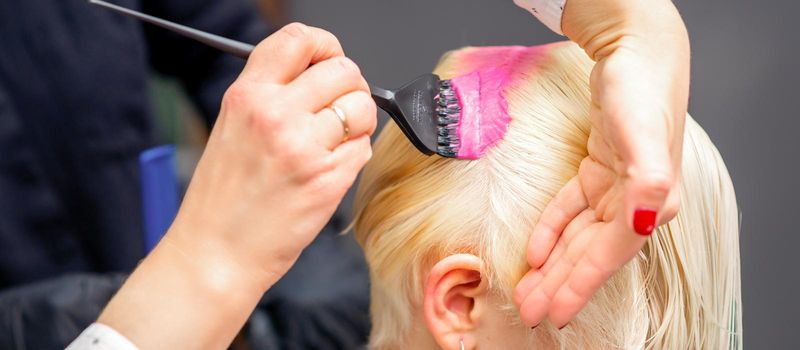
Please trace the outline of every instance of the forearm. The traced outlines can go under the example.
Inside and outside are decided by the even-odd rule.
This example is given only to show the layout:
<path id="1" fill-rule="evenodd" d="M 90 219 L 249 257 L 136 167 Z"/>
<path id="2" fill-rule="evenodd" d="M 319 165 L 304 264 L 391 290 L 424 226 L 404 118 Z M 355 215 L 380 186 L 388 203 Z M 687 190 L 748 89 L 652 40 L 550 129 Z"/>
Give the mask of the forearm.
<path id="1" fill-rule="evenodd" d="M 650 101 L 659 110 L 674 117 L 667 118 L 665 128 L 682 136 L 683 117 L 686 113 L 690 78 L 690 46 L 687 31 L 678 11 L 670 0 L 568 0 L 562 19 L 562 29 L 569 38 L 581 46 L 590 57 L 598 63 L 593 70 L 591 80 L 595 82 L 592 90 L 593 102 L 597 104 L 610 92 L 626 89 L 633 91 L 651 91 L 651 95 L 643 98 Z M 627 72 L 634 72 L 639 77 L 623 79 Z M 606 108 L 612 109 L 621 102 L 608 102 Z M 637 88 L 622 85 L 646 84 L 650 86 Z M 673 161 L 678 163 L 680 152 L 676 152 Z M 679 143 L 682 137 L 678 136 L 674 140 Z M 633 98 L 633 94 L 621 98 Z"/>
<path id="2" fill-rule="evenodd" d="M 600 60 L 631 41 L 641 41 L 636 45 L 645 44 L 660 46 L 664 48 L 678 48 L 678 52 L 670 52 L 675 50 L 664 50 L 660 52 L 666 55 L 673 53 L 688 55 L 689 41 L 685 26 L 675 6 L 668 0 L 567 0 L 562 19 L 562 29 L 565 35 L 582 47 L 593 60 Z"/>
<path id="3" fill-rule="evenodd" d="M 196 243 L 187 243 L 172 231 L 138 267 L 111 301 L 101 315 L 98 322 L 112 327 L 142 349 L 171 348 L 217 349 L 227 347 L 250 315 L 263 294 L 277 279 L 250 273 L 239 267 L 233 260 L 226 256 L 223 249 L 211 251 Z"/>

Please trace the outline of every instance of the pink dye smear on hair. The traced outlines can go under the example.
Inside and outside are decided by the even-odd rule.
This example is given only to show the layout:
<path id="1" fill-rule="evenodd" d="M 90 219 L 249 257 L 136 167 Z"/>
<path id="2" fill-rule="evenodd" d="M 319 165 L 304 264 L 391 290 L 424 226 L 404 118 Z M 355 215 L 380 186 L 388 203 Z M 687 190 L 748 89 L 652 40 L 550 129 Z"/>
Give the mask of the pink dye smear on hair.
<path id="1" fill-rule="evenodd" d="M 505 93 L 523 69 L 525 74 L 530 74 L 535 65 L 527 64 L 532 56 L 543 56 L 550 45 L 529 47 L 514 46 L 510 47 L 489 47 L 466 51 L 460 56 L 459 69 L 470 73 L 451 79 L 452 85 L 461 105 L 461 113 L 457 131 L 460 141 L 457 158 L 462 159 L 477 159 L 486 154 L 487 150 L 504 138 L 512 118 L 509 114 Z"/>

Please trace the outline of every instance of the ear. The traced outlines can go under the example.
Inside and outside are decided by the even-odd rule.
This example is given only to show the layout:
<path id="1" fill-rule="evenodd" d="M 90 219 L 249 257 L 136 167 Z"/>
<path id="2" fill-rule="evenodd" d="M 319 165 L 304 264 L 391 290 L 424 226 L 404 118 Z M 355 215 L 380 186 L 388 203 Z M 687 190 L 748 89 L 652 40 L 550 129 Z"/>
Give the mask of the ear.
<path id="1" fill-rule="evenodd" d="M 469 254 L 458 254 L 444 258 L 433 266 L 426 283 L 423 303 L 425 320 L 429 330 L 435 340 L 442 349 L 449 349 L 460 350 L 460 343 L 463 339 L 464 349 L 471 349 L 476 347 L 478 325 L 481 317 L 488 308 L 487 283 L 481 276 L 481 261 L 477 256 Z"/>

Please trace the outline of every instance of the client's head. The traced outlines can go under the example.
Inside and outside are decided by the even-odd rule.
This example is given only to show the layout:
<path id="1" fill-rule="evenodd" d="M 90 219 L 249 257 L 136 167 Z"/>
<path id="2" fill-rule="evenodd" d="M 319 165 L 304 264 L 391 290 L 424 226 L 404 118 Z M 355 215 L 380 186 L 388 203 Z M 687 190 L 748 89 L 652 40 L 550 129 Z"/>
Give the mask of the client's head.
<path id="1" fill-rule="evenodd" d="M 524 327 L 512 302 L 513 288 L 528 268 L 525 255 L 528 238 L 542 210 L 564 183 L 574 176 L 587 151 L 590 99 L 588 81 L 592 63 L 573 43 L 560 43 L 536 47 L 468 48 L 446 54 L 434 72 L 445 78 L 459 77 L 490 67 L 503 69 L 506 79 L 500 91 L 511 120 L 504 138 L 487 149 L 485 156 L 472 162 L 420 155 L 392 122 L 386 126 L 374 146 L 375 155 L 364 171 L 356 197 L 355 233 L 365 252 L 371 273 L 373 327 L 370 342 L 372 348 L 458 349 L 462 339 L 468 348 L 517 349 L 533 346 L 577 348 L 719 348 L 735 346 L 740 336 L 740 309 L 737 210 L 731 182 L 719 154 L 701 128 L 689 117 L 686 128 L 681 190 L 683 204 L 675 220 L 657 229 L 641 254 L 612 277 L 568 327 L 560 331 L 545 322 L 534 330 Z"/>

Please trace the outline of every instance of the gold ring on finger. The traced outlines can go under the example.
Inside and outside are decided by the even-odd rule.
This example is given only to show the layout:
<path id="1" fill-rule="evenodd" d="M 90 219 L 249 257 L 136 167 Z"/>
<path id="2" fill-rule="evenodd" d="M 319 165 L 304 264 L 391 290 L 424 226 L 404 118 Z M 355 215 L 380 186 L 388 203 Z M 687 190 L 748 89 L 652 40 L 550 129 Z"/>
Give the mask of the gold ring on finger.
<path id="1" fill-rule="evenodd" d="M 330 108 L 338 118 L 341 123 L 343 128 L 343 132 L 342 143 L 348 141 L 350 137 L 350 130 L 346 115 L 343 110 L 339 107 L 335 105 L 331 105 Z"/>

